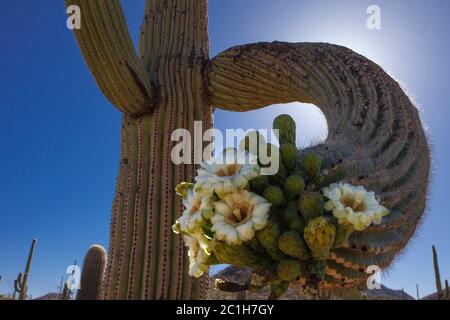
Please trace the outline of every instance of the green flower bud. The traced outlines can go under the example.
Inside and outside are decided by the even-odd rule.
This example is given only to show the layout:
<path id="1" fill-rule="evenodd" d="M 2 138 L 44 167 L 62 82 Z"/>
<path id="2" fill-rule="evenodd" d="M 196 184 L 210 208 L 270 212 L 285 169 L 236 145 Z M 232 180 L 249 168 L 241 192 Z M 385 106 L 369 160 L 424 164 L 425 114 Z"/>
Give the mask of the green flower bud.
<path id="1" fill-rule="evenodd" d="M 264 190 L 268 185 L 268 176 L 264 175 L 260 175 L 251 180 L 250 181 L 250 189 L 255 192 L 260 193 L 262 193 Z"/>
<path id="2" fill-rule="evenodd" d="M 307 225 L 304 230 L 304 239 L 306 243 L 310 249 L 312 253 L 312 257 L 318 260 L 326 260 L 334 243 L 335 238 L 336 230 L 335 226 L 323 217 L 319 217 L 308 221 Z"/>
<path id="3" fill-rule="evenodd" d="M 245 242 L 245 244 L 253 251 L 251 252 L 260 253 L 264 253 L 265 251 L 264 247 L 259 243 L 256 237 L 254 237 L 250 240 Z"/>
<path id="4" fill-rule="evenodd" d="M 269 250 L 277 250 L 278 246 L 278 239 L 281 233 L 278 224 L 272 221 L 269 221 L 266 227 L 263 229 L 256 232 L 256 237 L 260 244 L 265 248 Z"/>
<path id="5" fill-rule="evenodd" d="M 278 263 L 277 270 L 277 274 L 279 278 L 283 281 L 293 281 L 299 277 L 301 272 L 300 262 L 294 259 L 287 258 L 282 260 Z"/>
<path id="6" fill-rule="evenodd" d="M 292 198 L 294 198 L 300 195 L 303 191 L 305 186 L 305 182 L 303 178 L 301 176 L 295 175 L 291 175 L 285 180 L 284 189 L 287 194 Z"/>
<path id="7" fill-rule="evenodd" d="M 279 139 L 280 145 L 286 143 L 290 143 L 295 144 L 296 138 L 296 125 L 294 120 L 290 116 L 286 114 L 284 114 L 277 116 L 274 120 L 273 125 L 273 129 L 278 129 L 279 131 Z"/>
<path id="8" fill-rule="evenodd" d="M 285 254 L 292 257 L 297 258 L 302 261 L 308 261 L 309 257 L 308 249 L 301 236 L 298 232 L 290 230 L 285 232 L 279 237 L 278 244 L 278 248 Z"/>
<path id="9" fill-rule="evenodd" d="M 282 190 L 278 187 L 274 186 L 270 186 L 265 189 L 263 193 L 263 197 L 274 206 L 279 206 L 285 203 L 285 199 Z"/>
<path id="10" fill-rule="evenodd" d="M 220 263 L 225 264 L 230 264 L 238 266 L 243 266 L 258 267 L 259 259 L 257 255 L 253 254 L 249 248 L 245 246 L 230 246 L 223 242 L 219 241 L 211 241 L 211 248 L 215 256 Z"/>
<path id="11" fill-rule="evenodd" d="M 280 155 L 282 160 L 286 167 L 289 171 L 293 171 L 295 169 L 297 160 L 297 149 L 294 144 L 289 143 L 285 143 L 280 146 Z"/>
<path id="12" fill-rule="evenodd" d="M 308 221 L 317 217 L 322 216 L 324 207 L 324 200 L 322 194 L 315 192 L 310 192 L 305 195 L 300 199 L 298 203 L 298 207 L 305 221 Z"/>
<path id="13" fill-rule="evenodd" d="M 320 174 L 321 166 L 321 160 L 316 154 L 312 153 L 308 153 L 304 155 L 303 155 L 301 159 L 301 163 L 303 170 L 313 179 L 311 180 L 315 180 L 319 179 L 321 172 Z"/>
<path id="14" fill-rule="evenodd" d="M 279 165 L 278 171 L 275 175 L 271 176 L 270 177 L 270 182 L 280 186 L 283 187 L 288 174 L 287 170 L 284 164 L 280 160 Z"/>

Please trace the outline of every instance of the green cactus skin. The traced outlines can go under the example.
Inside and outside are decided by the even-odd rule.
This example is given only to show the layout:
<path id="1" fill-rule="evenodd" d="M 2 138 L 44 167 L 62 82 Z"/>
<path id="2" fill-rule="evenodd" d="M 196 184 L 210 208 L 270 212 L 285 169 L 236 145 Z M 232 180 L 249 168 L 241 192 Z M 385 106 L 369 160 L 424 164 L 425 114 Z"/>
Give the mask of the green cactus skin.
<path id="1" fill-rule="evenodd" d="M 77 294 L 77 300 L 99 300 L 101 295 L 101 288 L 107 259 L 105 250 L 102 246 L 98 245 L 92 245 L 89 249 L 84 259 L 82 272 L 81 277 L 80 288 Z"/>
<path id="2" fill-rule="evenodd" d="M 437 296 L 439 300 L 441 300 L 443 296 L 442 284 L 441 280 L 439 267 L 438 260 L 437 252 L 435 247 L 433 244 L 432 248 L 433 264 L 434 265 L 435 279 L 437 292 Z"/>
<path id="3" fill-rule="evenodd" d="M 17 278 L 14 282 L 14 290 L 19 293 L 19 300 L 25 300 L 27 297 L 28 283 L 28 279 L 32 260 L 36 245 L 37 241 L 36 239 L 33 239 L 31 245 L 29 252 L 25 269 L 24 273 L 19 273 Z"/>
<path id="4" fill-rule="evenodd" d="M 278 242 L 278 247 L 280 251 L 287 255 L 298 259 L 302 261 L 308 261 L 309 257 L 308 249 L 303 239 L 299 233 L 295 231 L 290 230 L 285 232 L 279 237 Z"/>
<path id="5" fill-rule="evenodd" d="M 271 285 L 271 292 L 268 298 L 268 300 L 277 300 L 283 296 L 287 290 L 289 286 L 289 281 L 279 281 L 277 282 L 272 282 Z"/>
<path id="6" fill-rule="evenodd" d="M 278 248 L 278 239 L 281 233 L 280 229 L 278 225 L 272 221 L 269 221 L 266 227 L 263 229 L 256 232 L 256 237 L 259 242 L 264 248 L 268 250 L 272 250 L 276 251 Z"/>
<path id="7" fill-rule="evenodd" d="M 292 281 L 296 279 L 300 276 L 301 270 L 300 264 L 298 260 L 293 259 L 289 258 L 287 258 L 282 260 L 278 263 L 277 270 L 277 276 L 283 281 Z"/>
<path id="8" fill-rule="evenodd" d="M 263 195 L 263 197 L 270 203 L 274 206 L 279 206 L 284 204 L 286 200 L 283 192 L 279 187 L 275 186 L 269 186 L 264 190 Z"/>
<path id="9" fill-rule="evenodd" d="M 290 143 L 285 143 L 280 146 L 280 156 L 284 164 L 288 170 L 290 172 L 291 172 L 296 168 L 297 160 L 297 155 L 298 151 L 294 144 Z"/>
<path id="10" fill-rule="evenodd" d="M 181 181 L 193 181 L 195 166 L 173 166 L 170 160 L 170 137 L 173 128 L 185 128 L 192 132 L 193 120 L 203 120 L 203 130 L 212 127 L 212 105 L 231 111 L 248 111 L 280 103 L 299 102 L 315 104 L 323 111 L 328 123 L 328 140 L 299 153 L 315 152 L 330 169 L 345 165 L 345 175 L 340 180 L 363 186 L 379 195 L 382 205 L 392 210 L 381 225 L 373 226 L 351 237 L 346 245 L 333 251 L 327 271 L 326 286 L 354 286 L 365 281 L 369 275 L 359 271 L 373 264 L 387 268 L 413 235 L 424 211 L 427 194 L 430 163 L 430 153 L 418 111 L 398 84 L 376 64 L 345 47 L 322 43 L 258 43 L 232 47 L 209 60 L 206 0 L 180 2 L 175 0 L 148 0 L 141 35 L 139 55 L 135 53 L 118 0 L 67 0 L 67 4 L 81 6 L 83 29 L 74 31 L 86 60 L 98 84 L 109 100 L 124 112 L 121 162 L 112 218 L 108 267 L 105 284 L 104 297 L 109 299 L 198 298 L 206 291 L 205 280 L 196 281 L 187 276 L 187 262 L 181 238 L 171 235 L 171 226 L 182 208 L 181 201 L 173 192 L 174 185 Z"/>
<path id="11" fill-rule="evenodd" d="M 322 216 L 323 212 L 324 204 L 323 196 L 317 192 L 309 192 L 302 197 L 298 202 L 298 207 L 305 221 L 307 222 L 312 219 Z"/>
<path id="12" fill-rule="evenodd" d="M 292 117 L 286 114 L 283 114 L 276 117 L 273 122 L 273 129 L 278 129 L 279 131 L 279 139 L 280 145 L 287 143 L 289 143 L 295 145 L 296 139 L 296 126 L 295 122 L 292 118 Z"/>
<path id="13" fill-rule="evenodd" d="M 284 185 L 284 189 L 286 193 L 290 198 L 294 198 L 301 195 L 305 187 L 305 182 L 304 180 L 301 176 L 297 175 L 290 175 L 286 180 Z"/>
<path id="14" fill-rule="evenodd" d="M 268 176 L 265 175 L 261 175 L 251 180 L 250 181 L 250 186 L 251 190 L 260 194 L 262 194 L 264 190 L 268 185 Z"/>

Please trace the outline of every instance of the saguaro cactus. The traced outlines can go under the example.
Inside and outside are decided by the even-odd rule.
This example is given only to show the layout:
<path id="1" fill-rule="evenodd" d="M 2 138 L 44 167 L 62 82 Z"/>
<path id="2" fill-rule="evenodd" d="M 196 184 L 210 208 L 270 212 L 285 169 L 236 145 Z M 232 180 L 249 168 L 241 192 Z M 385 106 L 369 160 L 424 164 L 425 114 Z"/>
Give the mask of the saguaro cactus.
<path id="1" fill-rule="evenodd" d="M 177 182 L 193 180 L 194 165 L 175 166 L 170 160 L 172 131 L 176 128 L 185 128 L 193 132 L 194 120 L 202 121 L 204 130 L 212 126 L 212 106 L 235 111 L 247 111 L 278 103 L 297 101 L 316 104 L 327 117 L 329 134 L 325 143 L 313 147 L 311 151 L 321 156 L 330 168 L 329 174 L 342 174 L 342 180 L 364 185 L 378 194 L 383 205 L 393 210 L 382 225 L 372 227 L 351 237 L 346 247 L 334 250 L 328 264 L 326 283 L 331 286 L 350 286 L 366 279 L 365 268 L 371 264 L 387 267 L 414 232 L 423 211 L 428 184 L 429 152 L 417 111 L 396 82 L 374 63 L 344 47 L 320 43 L 259 43 L 230 48 L 210 61 L 207 27 L 207 0 L 147 0 L 139 45 L 139 54 L 135 53 L 120 5 L 119 0 L 66 0 L 66 5 L 79 5 L 82 15 L 82 28 L 74 32 L 86 61 L 103 93 L 123 113 L 121 157 L 111 221 L 109 254 L 103 296 L 107 299 L 200 298 L 205 292 L 205 279 L 194 280 L 187 275 L 188 264 L 181 237 L 172 236 L 170 228 L 182 210 L 182 203 L 173 190 Z"/>
<path id="2" fill-rule="evenodd" d="M 443 295 L 442 284 L 440 276 L 440 272 L 439 267 L 437 253 L 435 246 L 433 244 L 432 248 L 433 264 L 434 266 L 435 278 L 437 293 L 437 297 L 440 301 L 442 299 Z"/>
<path id="3" fill-rule="evenodd" d="M 450 296 L 449 287 L 448 280 L 445 280 L 445 299 L 448 300 L 449 300 Z"/>
<path id="4" fill-rule="evenodd" d="M 19 273 L 17 278 L 14 282 L 14 286 L 15 292 L 19 292 L 19 300 L 25 300 L 27 296 L 27 291 L 28 287 L 27 287 L 30 268 L 37 240 L 33 238 L 29 253 L 24 273 Z"/>
<path id="5" fill-rule="evenodd" d="M 100 300 L 101 287 L 106 264 L 106 251 L 102 246 L 98 245 L 94 245 L 89 248 L 83 263 L 83 267 L 81 277 L 81 287 L 78 291 L 77 300 Z"/>

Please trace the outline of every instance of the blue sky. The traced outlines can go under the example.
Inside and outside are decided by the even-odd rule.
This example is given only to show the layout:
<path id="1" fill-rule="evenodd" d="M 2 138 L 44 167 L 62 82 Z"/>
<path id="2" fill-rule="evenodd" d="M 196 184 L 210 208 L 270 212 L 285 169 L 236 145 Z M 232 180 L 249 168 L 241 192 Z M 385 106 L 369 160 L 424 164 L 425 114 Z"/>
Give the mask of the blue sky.
<path id="1" fill-rule="evenodd" d="M 0 272 L 4 279 L 0 282 L 0 293 L 12 292 L 12 280 L 23 269 L 32 237 L 39 239 L 29 281 L 30 292 L 35 297 L 55 290 L 68 265 L 76 259 L 81 262 L 88 247 L 95 242 L 108 247 L 109 218 L 119 154 L 120 113 L 102 96 L 83 61 L 72 34 L 66 28 L 63 1 L 49 0 L 34 1 L 17 0 L 0 2 L 0 37 L 2 41 L 0 53 Z M 347 46 L 378 63 L 400 82 L 422 111 L 433 151 L 433 175 L 427 214 L 416 237 L 383 279 L 383 283 L 393 288 L 403 288 L 415 297 L 415 285 L 419 284 L 422 296 L 434 291 L 434 278 L 430 245 L 437 244 L 442 278 L 450 278 L 450 218 L 446 202 L 450 188 L 450 152 L 448 147 L 450 102 L 450 62 L 448 58 L 450 43 L 448 39 L 450 1 L 389 1 L 245 0 L 210 0 L 209 9 L 211 56 L 233 45 L 259 41 L 328 42 Z M 297 121 L 299 145 L 307 145 L 311 140 L 326 134 L 326 122 L 316 107 L 308 105 L 290 104 L 247 113 L 215 112 L 215 124 L 217 128 L 270 128 L 273 118 L 280 113 L 290 113 Z M 136 41 L 145 0 L 123 0 L 123 4 L 131 32 Z M 366 9 L 372 3 L 381 7 L 381 30 L 367 30 L 366 25 Z"/>

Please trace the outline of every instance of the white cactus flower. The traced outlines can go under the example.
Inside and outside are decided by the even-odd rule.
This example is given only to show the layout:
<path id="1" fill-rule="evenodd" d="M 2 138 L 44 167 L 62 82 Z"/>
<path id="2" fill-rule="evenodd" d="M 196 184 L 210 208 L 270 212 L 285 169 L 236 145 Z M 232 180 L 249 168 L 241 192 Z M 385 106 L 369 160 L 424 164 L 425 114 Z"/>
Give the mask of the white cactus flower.
<path id="1" fill-rule="evenodd" d="M 254 236 L 256 231 L 264 228 L 268 221 L 269 212 L 271 204 L 258 195 L 245 190 L 241 190 L 224 196 L 221 200 L 214 203 L 215 211 L 211 219 L 212 226 L 211 230 L 215 232 L 215 238 L 224 241 L 230 245 L 237 245 L 245 241 L 251 240 Z"/>
<path id="2" fill-rule="evenodd" d="M 373 223 L 380 224 L 383 216 L 387 215 L 390 212 L 376 200 L 374 192 L 369 192 L 362 186 L 355 186 L 344 183 L 335 183 L 323 189 L 323 193 L 329 200 L 325 205 L 325 209 L 333 212 L 333 215 L 338 219 L 340 224 L 351 223 L 357 231 L 362 231 Z"/>
<path id="3" fill-rule="evenodd" d="M 250 153 L 243 151 L 238 151 L 229 147 L 218 157 L 211 160 L 204 161 L 201 166 L 201 168 L 197 170 L 197 175 L 195 179 L 195 190 L 200 193 L 207 192 L 215 192 L 219 197 L 223 197 L 226 194 L 247 187 L 248 181 L 259 175 L 259 168 L 256 156 Z"/>
<path id="4" fill-rule="evenodd" d="M 189 267 L 189 275 L 196 277 L 200 277 L 204 273 L 209 271 L 209 267 L 206 263 L 210 255 L 209 248 L 209 242 L 201 234 L 195 233 L 197 234 L 185 234 L 184 239 L 186 247 L 188 247 Z"/>
<path id="5" fill-rule="evenodd" d="M 203 225 L 204 219 L 202 213 L 205 210 L 212 210 L 213 208 L 214 199 L 212 196 L 212 192 L 207 192 L 199 193 L 195 191 L 191 187 L 191 189 L 186 190 L 186 195 L 183 199 L 183 203 L 185 208 L 182 215 L 176 222 L 173 228 L 176 228 L 177 223 L 179 225 L 179 229 L 183 232 L 188 232 L 193 233 Z"/>

